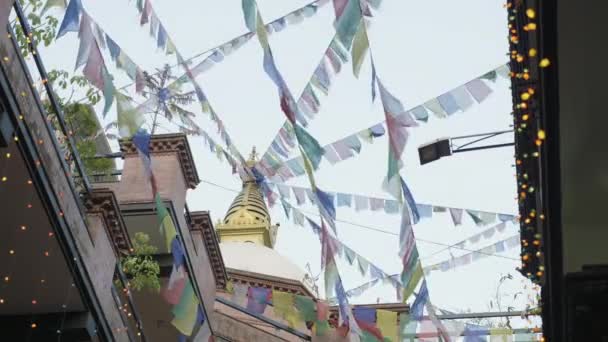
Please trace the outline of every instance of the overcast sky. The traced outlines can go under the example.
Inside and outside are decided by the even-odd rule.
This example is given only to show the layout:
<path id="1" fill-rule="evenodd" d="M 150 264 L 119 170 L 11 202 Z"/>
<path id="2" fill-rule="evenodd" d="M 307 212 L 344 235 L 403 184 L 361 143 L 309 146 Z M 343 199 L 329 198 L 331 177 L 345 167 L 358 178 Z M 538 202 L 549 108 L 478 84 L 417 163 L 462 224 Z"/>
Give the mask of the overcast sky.
<path id="1" fill-rule="evenodd" d="M 378 76 L 389 90 L 409 109 L 507 62 L 507 19 L 502 0 L 428 1 L 384 0 L 381 8 L 371 20 L 369 35 Z M 496 91 L 483 103 L 447 119 L 432 119 L 412 131 L 404 153 L 402 174 L 418 202 L 462 208 L 516 214 L 517 208 L 512 148 L 465 153 L 422 166 L 418 162 L 417 146 L 438 138 L 509 129 L 512 122 L 509 82 L 500 78 L 493 87 Z M 275 87 L 262 69 L 262 51 L 255 37 L 244 46 L 198 78 L 208 97 L 242 154 L 247 157 L 252 147 L 264 152 L 284 121 Z M 520 250 L 516 248 L 448 272 L 435 272 L 427 278 L 431 300 L 436 306 L 455 311 L 486 311 L 502 274 L 510 273 L 516 278 L 504 287 L 505 303 L 521 310 L 527 301 L 524 295 L 514 301 L 511 295 L 531 284 L 515 271 Z M 241 1 L 180 0 L 166 1 L 154 0 L 153 6 L 181 54 L 187 58 L 246 32 L 241 10 Z M 345 64 L 342 73 L 333 81 L 329 96 L 321 96 L 321 110 L 308 129 L 323 146 L 384 119 L 380 102 L 372 103 L 370 89 L 370 63 L 368 54 L 358 79 L 353 76 L 350 63 Z M 331 3 L 324 6 L 316 15 L 271 36 L 270 43 L 280 70 L 293 93 L 299 94 L 311 75 L 335 32 L 332 25 L 334 15 Z M 156 41 L 149 36 L 149 27 L 140 27 L 135 1 L 113 0 L 82 0 L 85 9 L 140 67 L 150 72 L 166 63 L 175 64 L 175 56 L 166 56 L 156 49 Z M 315 175 L 321 189 L 390 198 L 380 187 L 387 168 L 387 140 L 384 136 L 370 144 L 364 143 L 360 156 L 332 166 L 324 160 Z M 397 255 L 397 237 L 338 222 L 339 239 L 390 274 L 400 273 L 401 265 Z M 318 239 L 309 229 L 296 226 L 286 218 L 280 205 L 271 210 L 273 221 L 281 224 L 276 249 L 303 268 L 309 264 L 315 277 L 320 271 L 320 248 Z M 452 244 L 481 231 L 467 216 L 462 226 L 454 227 L 449 215 L 440 213 L 414 227 L 417 238 L 444 244 Z M 236 190 L 240 189 L 240 180 L 231 174 L 229 165 L 217 159 L 200 138 L 189 138 L 200 178 Z M 214 221 L 223 217 L 236 193 L 202 183 L 187 196 L 190 210 L 209 210 Z M 78 48 L 77 34 L 70 33 L 42 52 L 47 69 L 61 68 L 72 71 Z M 388 215 L 381 212 L 356 212 L 352 209 L 339 208 L 337 215 L 339 220 L 351 221 L 397 233 L 399 229 L 399 215 Z M 310 2 L 304 0 L 258 0 L 263 18 L 267 22 Z M 394 291 L 388 286 L 378 286 L 352 301 L 356 303 L 395 301 Z M 448 259 L 451 251 L 445 251 L 430 258 L 424 257 L 443 249 L 442 245 L 419 241 L 418 245 L 424 266 Z M 370 279 L 361 277 L 355 267 L 340 262 L 339 269 L 348 290 Z M 518 233 L 518 226 L 509 223 L 505 231 L 468 248 L 478 249 Z M 198 110 L 197 122 L 219 142 L 214 123 Z M 130 83 L 124 72 L 115 68 L 106 51 L 106 60 L 118 86 Z M 305 176 L 290 180 L 292 185 L 309 186 Z M 104 122 L 116 120 L 114 108 Z M 463 251 L 451 249 L 452 256 L 462 255 Z M 305 211 L 316 212 L 313 207 L 303 207 Z M 134 95 L 134 86 L 127 91 Z"/>

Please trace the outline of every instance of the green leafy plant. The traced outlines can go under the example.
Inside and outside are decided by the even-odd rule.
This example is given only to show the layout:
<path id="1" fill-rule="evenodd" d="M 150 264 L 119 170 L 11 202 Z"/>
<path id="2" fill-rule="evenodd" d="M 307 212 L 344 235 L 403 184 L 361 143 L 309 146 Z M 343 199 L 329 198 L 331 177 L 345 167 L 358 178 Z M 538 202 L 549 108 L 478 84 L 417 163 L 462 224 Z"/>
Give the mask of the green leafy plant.
<path id="1" fill-rule="evenodd" d="M 157 248 L 149 244 L 150 238 L 146 233 L 137 232 L 133 240 L 133 253 L 122 260 L 122 266 L 125 273 L 130 278 L 130 285 L 132 289 L 140 291 L 146 289 L 156 292 L 160 291 L 160 282 L 159 278 L 160 272 L 160 267 L 157 261 L 154 260 L 152 256 L 157 250 Z"/>
<path id="2" fill-rule="evenodd" d="M 56 35 L 59 22 L 58 18 L 46 14 L 46 1 L 40 0 L 19 0 L 30 24 L 32 33 L 31 37 L 26 37 L 20 25 L 14 25 L 18 19 L 12 21 L 14 33 L 22 53 L 24 57 L 28 57 L 31 52 L 29 48 L 29 43 L 33 42 L 42 43 L 46 46 L 48 46 L 53 42 Z"/>
<path id="3" fill-rule="evenodd" d="M 105 174 L 114 169 L 114 163 L 108 159 L 93 158 L 97 152 L 97 139 L 101 134 L 105 134 L 110 126 L 101 131 L 92 106 L 98 103 L 102 97 L 100 91 L 96 88 L 82 75 L 72 75 L 64 70 L 52 70 L 47 73 L 47 81 L 54 88 L 57 101 L 69 129 L 76 143 L 76 148 L 79 153 L 87 174 L 98 173 Z M 16 17 L 11 23 L 15 37 L 23 57 L 31 56 L 30 44 L 47 47 L 54 43 L 59 23 L 59 19 L 51 14 L 48 7 L 49 2 L 45 0 L 19 0 L 30 24 L 31 30 L 31 37 L 26 37 Z M 66 138 L 61 136 L 59 125 L 57 121 L 57 114 L 43 88 L 44 82 L 40 82 L 38 86 L 39 92 L 44 99 L 43 103 L 50 121 L 54 126 L 60 140 Z M 83 96 L 81 100 L 73 101 L 74 94 Z M 86 100 L 89 105 L 81 104 L 82 100 Z"/>

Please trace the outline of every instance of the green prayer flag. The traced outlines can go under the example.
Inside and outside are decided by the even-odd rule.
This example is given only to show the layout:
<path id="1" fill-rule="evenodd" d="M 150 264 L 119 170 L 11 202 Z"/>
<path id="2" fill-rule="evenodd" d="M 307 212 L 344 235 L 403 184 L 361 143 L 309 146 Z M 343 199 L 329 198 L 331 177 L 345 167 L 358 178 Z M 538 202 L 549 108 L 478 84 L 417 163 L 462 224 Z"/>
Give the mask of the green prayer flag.
<path id="1" fill-rule="evenodd" d="M 302 320 L 306 322 L 314 322 L 317 318 L 315 302 L 310 298 L 305 296 L 297 295 L 295 297 L 295 305 L 297 309 L 300 313 Z"/>
<path id="2" fill-rule="evenodd" d="M 316 320 L 314 327 L 316 337 L 317 336 L 324 336 L 326 333 L 330 328 L 329 324 L 327 320 L 321 321 Z"/>
<path id="3" fill-rule="evenodd" d="M 104 102 L 103 116 L 104 118 L 110 109 L 114 100 L 115 88 L 113 82 L 113 78 L 112 76 L 105 67 L 102 68 L 102 74 L 104 86 L 103 90 Z"/>
<path id="4" fill-rule="evenodd" d="M 415 335 L 417 330 L 417 321 L 411 319 L 410 315 L 406 313 L 401 313 L 399 321 L 400 321 L 400 325 L 399 329 L 400 335 L 399 341 L 404 342 L 412 342 L 416 341 Z"/>
<path id="5" fill-rule="evenodd" d="M 361 335 L 359 335 L 360 339 L 360 342 L 378 342 L 378 338 L 377 338 L 373 335 L 370 333 L 366 331 L 362 331 Z"/>
<path id="6" fill-rule="evenodd" d="M 434 98 L 424 103 L 424 106 L 430 110 L 432 112 L 439 118 L 443 118 L 447 117 L 447 113 L 445 111 L 441 106 L 437 98 Z"/>
<path id="7" fill-rule="evenodd" d="M 242 8 L 246 27 L 252 32 L 255 32 L 257 28 L 256 22 L 257 14 L 257 8 L 255 0 L 242 0 Z"/>
<path id="8" fill-rule="evenodd" d="M 497 72 L 494 70 L 493 70 L 489 72 L 480 77 L 482 79 L 486 79 L 492 82 L 495 82 L 497 77 Z"/>
<path id="9" fill-rule="evenodd" d="M 191 283 L 188 278 L 179 302 L 172 310 L 174 317 L 171 324 L 184 335 L 189 336 L 191 335 L 196 323 L 198 306 L 199 302 L 194 291 Z"/>
<path id="10" fill-rule="evenodd" d="M 342 14 L 335 24 L 336 32 L 339 39 L 344 47 L 348 50 L 350 50 L 353 40 L 355 34 L 357 30 L 358 25 L 362 18 L 359 0 L 348 0 L 348 3 L 345 8 Z"/>
<path id="11" fill-rule="evenodd" d="M 359 75 L 361 66 L 369 48 L 369 43 L 364 19 L 362 19 L 355 34 L 353 42 L 352 52 L 352 60 L 353 72 L 358 79 Z"/>
<path id="12" fill-rule="evenodd" d="M 174 44 L 170 38 L 167 39 L 166 48 L 166 54 L 169 55 L 176 53 L 176 48 Z"/>
<path id="13" fill-rule="evenodd" d="M 408 298 L 412 295 L 416 287 L 422 278 L 423 274 L 423 269 L 420 262 L 418 262 L 414 271 L 412 275 L 407 284 L 404 284 L 403 297 L 403 301 L 406 302 Z"/>
<path id="14" fill-rule="evenodd" d="M 119 132 L 122 137 L 130 137 L 135 134 L 144 121 L 143 117 L 136 109 L 132 107 L 129 97 L 120 93 L 116 92 L 115 95 L 117 106 L 117 112 Z"/>
<path id="15" fill-rule="evenodd" d="M 306 131 L 306 130 L 296 123 L 294 126 L 296 136 L 299 144 L 306 155 L 310 161 L 312 165 L 315 170 L 317 169 L 322 157 L 324 153 L 324 149 L 320 145 L 317 140 Z"/>

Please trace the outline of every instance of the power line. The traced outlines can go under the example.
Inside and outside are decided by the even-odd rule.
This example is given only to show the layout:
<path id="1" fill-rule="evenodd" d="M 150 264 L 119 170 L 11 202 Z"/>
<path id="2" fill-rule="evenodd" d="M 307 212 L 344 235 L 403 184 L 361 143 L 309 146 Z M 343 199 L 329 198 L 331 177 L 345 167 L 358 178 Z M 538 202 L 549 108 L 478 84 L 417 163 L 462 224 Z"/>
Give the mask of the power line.
<path id="1" fill-rule="evenodd" d="M 486 253 L 479 250 L 473 250 L 448 244 L 438 242 L 424 239 L 416 238 L 416 240 L 422 242 L 442 246 L 449 248 L 453 248 L 469 252 L 476 252 L 484 255 L 497 257 L 505 259 L 519 261 L 519 259 L 492 253 Z M 336 219 L 335 221 L 351 225 L 357 227 L 373 231 L 379 232 L 385 234 L 394 236 L 398 236 L 399 234 L 379 228 L 371 226 L 365 225 L 360 224 L 346 220 Z M 226 187 L 210 181 L 205 180 L 201 180 L 201 182 L 232 192 L 236 193 L 240 193 L 240 191 Z M 304 213 L 311 215 L 320 216 L 318 213 L 314 213 L 303 210 L 300 210 Z"/>

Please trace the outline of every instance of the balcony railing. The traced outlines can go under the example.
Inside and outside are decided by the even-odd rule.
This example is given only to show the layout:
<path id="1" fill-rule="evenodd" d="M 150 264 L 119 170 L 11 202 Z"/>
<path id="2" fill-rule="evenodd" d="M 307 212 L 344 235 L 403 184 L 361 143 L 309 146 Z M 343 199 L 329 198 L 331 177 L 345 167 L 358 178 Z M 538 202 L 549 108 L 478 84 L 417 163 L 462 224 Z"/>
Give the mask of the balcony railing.
<path id="1" fill-rule="evenodd" d="M 119 264 L 117 263 L 114 276 L 114 283 L 112 287 L 112 293 L 117 304 L 123 322 L 127 328 L 127 333 L 131 341 L 136 341 L 147 342 L 141 319 L 138 312 L 128 287 L 128 281 Z"/>
<path id="2" fill-rule="evenodd" d="M 15 28 L 19 25 L 19 27 L 27 38 L 29 50 L 34 61 L 53 113 L 47 113 L 43 105 L 27 65 L 18 48 L 17 49 L 21 64 L 24 70 L 38 107 L 45 117 L 46 127 L 51 137 L 53 137 L 52 142 L 62 162 L 63 168 L 69 179 L 70 186 L 72 187 L 76 196 L 82 193 L 88 193 L 92 190 L 74 141 L 72 132 L 68 129 L 62 109 L 58 102 L 57 97 L 48 79 L 48 75 L 34 40 L 32 30 L 26 15 L 19 1 L 16 0 L 13 7 L 16 15 Z M 11 32 L 11 38 L 15 46 L 18 47 L 14 32 L 14 28 L 9 24 L 8 31 Z M 83 203 L 78 199 L 77 203 Z"/>

